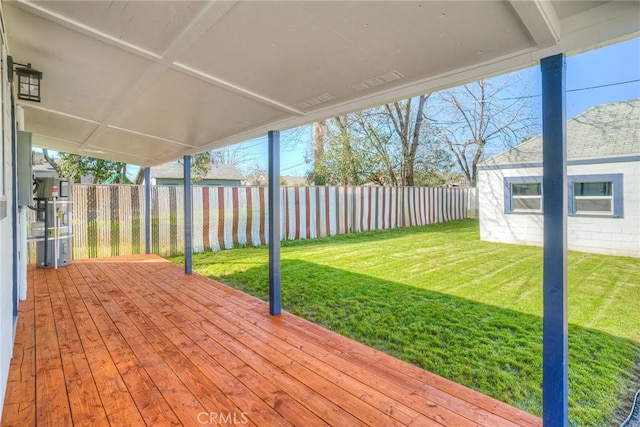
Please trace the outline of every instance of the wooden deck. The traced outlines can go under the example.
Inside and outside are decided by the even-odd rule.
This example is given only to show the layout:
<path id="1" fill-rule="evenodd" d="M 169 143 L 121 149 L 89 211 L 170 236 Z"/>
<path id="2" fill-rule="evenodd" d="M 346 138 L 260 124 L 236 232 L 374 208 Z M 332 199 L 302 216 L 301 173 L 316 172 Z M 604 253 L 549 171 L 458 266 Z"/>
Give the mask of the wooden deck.
<path id="1" fill-rule="evenodd" d="M 512 426 L 541 426 L 541 419 L 346 338 L 288 313 L 273 318 L 265 303 L 199 275 L 186 276 L 180 267 L 154 256 L 133 256 L 76 262 L 58 270 L 30 269 L 29 299 L 21 304 L 16 341 L 1 425 L 26 426 L 112 425 L 117 426 L 207 425 L 308 426 L 319 425 Z"/>

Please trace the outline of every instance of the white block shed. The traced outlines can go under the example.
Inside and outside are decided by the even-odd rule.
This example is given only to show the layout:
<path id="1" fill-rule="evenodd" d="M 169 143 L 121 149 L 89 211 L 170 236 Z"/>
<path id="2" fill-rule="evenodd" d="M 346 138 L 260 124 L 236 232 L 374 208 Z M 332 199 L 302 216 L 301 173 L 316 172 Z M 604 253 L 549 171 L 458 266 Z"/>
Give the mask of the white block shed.
<path id="1" fill-rule="evenodd" d="M 640 257 L 640 99 L 593 107 L 567 122 L 568 246 L 570 250 L 625 256 Z M 526 141 L 486 161 L 479 165 L 478 185 L 481 240 L 532 245 L 543 245 L 543 220 L 544 190 L 542 186 L 542 137 L 537 137 Z"/>

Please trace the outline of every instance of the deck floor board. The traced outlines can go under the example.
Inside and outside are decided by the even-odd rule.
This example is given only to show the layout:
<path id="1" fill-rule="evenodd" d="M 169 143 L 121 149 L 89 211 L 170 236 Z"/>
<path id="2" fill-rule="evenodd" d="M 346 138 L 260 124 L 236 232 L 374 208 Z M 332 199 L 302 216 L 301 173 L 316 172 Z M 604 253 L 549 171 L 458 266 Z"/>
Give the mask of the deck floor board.
<path id="1" fill-rule="evenodd" d="M 542 426 L 541 419 L 356 342 L 286 312 L 277 317 L 269 316 L 266 303 L 197 274 L 185 276 L 181 268 L 156 256 L 144 255 L 79 261 L 58 270 L 29 269 L 29 298 L 21 303 L 2 421 L 3 426 L 59 425 L 136 426 L 205 425 L 310 426 L 321 425 L 518 426 Z"/>

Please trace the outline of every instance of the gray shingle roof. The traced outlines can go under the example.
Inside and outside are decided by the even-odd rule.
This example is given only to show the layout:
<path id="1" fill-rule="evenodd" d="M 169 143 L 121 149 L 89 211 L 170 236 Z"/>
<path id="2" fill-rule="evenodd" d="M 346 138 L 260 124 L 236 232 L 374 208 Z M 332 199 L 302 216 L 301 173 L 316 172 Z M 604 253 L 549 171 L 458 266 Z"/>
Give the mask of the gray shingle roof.
<path id="1" fill-rule="evenodd" d="M 233 165 L 218 164 L 211 164 L 208 172 L 203 179 L 234 180 L 242 180 L 245 178 L 240 171 Z M 183 178 L 183 165 L 177 162 L 172 162 L 157 166 L 152 167 L 150 171 L 151 178 L 179 179 Z"/>
<path id="2" fill-rule="evenodd" d="M 567 122 L 567 159 L 597 158 L 640 154 L 640 99 L 596 106 L 591 108 Z M 538 136 L 519 144 L 513 148 L 483 162 L 485 165 L 542 162 L 542 136 Z"/>

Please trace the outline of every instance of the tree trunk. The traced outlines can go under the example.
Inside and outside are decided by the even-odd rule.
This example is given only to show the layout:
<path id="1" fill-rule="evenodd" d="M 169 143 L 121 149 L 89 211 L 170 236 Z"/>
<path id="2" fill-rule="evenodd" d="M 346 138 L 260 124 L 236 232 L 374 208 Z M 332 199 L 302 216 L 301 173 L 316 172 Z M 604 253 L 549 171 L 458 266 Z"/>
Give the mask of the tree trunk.
<path id="1" fill-rule="evenodd" d="M 45 159 L 51 167 L 55 170 L 59 177 L 63 177 L 63 174 L 61 168 L 49 154 L 47 149 L 43 149 L 42 151 Z"/>
<path id="2" fill-rule="evenodd" d="M 324 140 L 326 124 L 325 120 L 317 122 L 313 123 L 313 141 L 314 157 L 314 161 L 321 162 L 324 152 Z"/>
<path id="3" fill-rule="evenodd" d="M 429 94 L 419 96 L 419 104 L 416 113 L 416 118 L 406 163 L 407 170 L 406 177 L 406 186 L 415 186 L 415 177 L 414 173 L 415 169 L 415 163 L 417 150 L 420 142 L 420 133 L 424 118 L 424 110 Z M 410 115 L 410 111 L 407 111 L 407 119 Z M 409 103 L 407 107 L 411 107 Z"/>
<path id="4" fill-rule="evenodd" d="M 136 176 L 135 181 L 134 181 L 136 185 L 141 185 L 143 181 L 145 176 L 145 172 L 146 168 L 140 167 L 140 168 Z"/>
<path id="5" fill-rule="evenodd" d="M 316 166 L 322 164 L 324 156 L 324 144 L 326 128 L 326 120 L 322 120 L 313 124 L 313 141 L 314 163 L 314 169 L 318 170 Z M 313 179 L 315 185 L 323 185 L 324 181 L 323 177 L 318 176 L 316 172 Z"/>
<path id="6" fill-rule="evenodd" d="M 401 185 L 408 186 L 414 186 L 415 182 L 415 160 L 418 147 L 420 143 L 420 133 L 424 118 L 424 110 L 429 94 L 419 96 L 419 103 L 414 117 L 412 113 L 412 100 L 408 99 L 404 104 L 400 102 L 395 102 L 392 104 L 386 104 L 385 108 L 391 120 L 397 134 L 400 140 L 402 157 L 401 160 L 400 173 Z"/>

